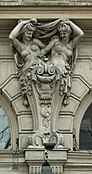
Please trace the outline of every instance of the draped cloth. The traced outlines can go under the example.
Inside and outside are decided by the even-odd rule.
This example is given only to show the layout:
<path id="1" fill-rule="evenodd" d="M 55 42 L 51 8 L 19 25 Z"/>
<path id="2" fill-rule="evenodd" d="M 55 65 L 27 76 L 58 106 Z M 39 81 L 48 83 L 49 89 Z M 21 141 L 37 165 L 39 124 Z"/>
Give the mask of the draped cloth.
<path id="1" fill-rule="evenodd" d="M 48 39 L 53 36 L 57 33 L 57 29 L 58 25 L 61 20 L 62 19 L 58 19 L 52 22 L 50 22 L 46 24 L 42 24 L 38 23 L 36 27 L 36 30 L 34 35 L 35 37 L 44 41 L 50 40 Z"/>

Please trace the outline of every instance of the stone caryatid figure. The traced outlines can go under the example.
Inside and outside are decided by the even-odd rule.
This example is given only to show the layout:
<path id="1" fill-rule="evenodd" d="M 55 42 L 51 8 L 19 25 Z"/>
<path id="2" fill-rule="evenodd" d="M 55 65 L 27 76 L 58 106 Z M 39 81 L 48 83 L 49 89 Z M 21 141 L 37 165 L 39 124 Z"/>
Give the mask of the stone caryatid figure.
<path id="1" fill-rule="evenodd" d="M 71 21 L 67 19 L 68 20 L 60 20 L 57 26 L 57 30 L 56 34 L 52 37 L 51 38 L 50 42 L 48 44 L 45 48 L 41 50 L 42 55 L 46 55 L 47 53 L 51 51 L 50 57 L 49 60 L 53 63 L 55 67 L 57 67 L 60 72 L 61 78 L 63 80 L 64 86 L 63 92 L 65 95 L 64 94 L 63 104 L 67 105 L 67 97 L 68 97 L 71 86 L 70 79 L 71 73 L 74 67 L 76 59 L 76 47 L 80 39 L 83 35 L 84 34 L 82 30 L 72 22 Z"/>
<path id="2" fill-rule="evenodd" d="M 24 106 L 30 106 L 33 116 L 34 129 L 28 139 L 28 147 L 34 146 L 32 147 L 42 146 L 49 143 L 55 144 L 57 148 L 63 147 L 63 137 L 61 133 L 58 129 L 58 117 L 61 105 L 64 104 L 64 105 L 68 104 L 68 100 L 69 94 L 71 87 L 71 74 L 76 61 L 76 47 L 84 33 L 79 27 L 75 25 L 72 21 L 59 19 L 52 22 L 45 23 L 38 23 L 36 19 L 26 20 L 20 21 L 16 27 L 12 31 L 9 36 L 13 47 L 14 53 L 17 69 L 17 73 L 21 87 L 22 94 L 24 99 Z"/>

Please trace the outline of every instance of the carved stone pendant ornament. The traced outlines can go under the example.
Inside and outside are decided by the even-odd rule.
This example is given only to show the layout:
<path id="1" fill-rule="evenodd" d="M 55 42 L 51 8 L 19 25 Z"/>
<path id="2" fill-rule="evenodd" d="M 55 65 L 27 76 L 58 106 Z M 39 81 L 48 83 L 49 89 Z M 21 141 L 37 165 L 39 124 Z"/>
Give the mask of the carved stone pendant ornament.
<path id="1" fill-rule="evenodd" d="M 14 55 L 15 60 L 17 69 L 17 74 L 21 88 L 22 95 L 24 99 L 24 104 L 27 108 L 29 106 L 32 111 L 34 128 L 32 133 L 28 138 L 28 148 L 36 147 L 40 147 L 49 143 L 54 144 L 56 148 L 61 148 L 64 146 L 64 142 L 62 134 L 58 129 L 58 118 L 61 105 L 68 105 L 68 98 L 70 94 L 71 84 L 71 74 L 73 70 L 76 60 L 76 46 L 83 34 L 83 32 L 81 29 L 68 19 L 66 20 L 59 19 L 52 22 L 43 23 L 38 23 L 36 19 L 31 19 L 29 20 L 19 21 L 18 25 L 13 29 L 9 36 L 13 47 Z"/>

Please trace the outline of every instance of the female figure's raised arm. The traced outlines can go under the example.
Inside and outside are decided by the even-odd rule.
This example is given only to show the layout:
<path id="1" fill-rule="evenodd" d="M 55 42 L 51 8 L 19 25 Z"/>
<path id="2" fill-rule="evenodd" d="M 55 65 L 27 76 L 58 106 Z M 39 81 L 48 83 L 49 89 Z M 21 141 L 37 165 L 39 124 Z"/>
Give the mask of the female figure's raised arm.
<path id="1" fill-rule="evenodd" d="M 30 22 L 30 20 L 27 20 L 19 22 L 17 26 L 12 30 L 9 36 L 10 39 L 12 40 L 18 36 L 20 31 L 24 25 Z"/>
<path id="2" fill-rule="evenodd" d="M 17 38 L 19 34 L 19 33 L 23 27 L 25 25 L 31 21 L 29 20 L 24 20 L 26 21 L 22 21 L 19 23 L 18 24 L 11 32 L 9 36 L 9 40 L 10 39 L 12 44 L 16 49 L 20 54 L 21 48 L 21 43 Z"/>
<path id="3" fill-rule="evenodd" d="M 73 46 L 72 44 L 73 48 L 77 45 L 81 38 L 84 34 L 84 33 L 77 25 L 72 22 L 73 21 L 68 20 L 68 24 L 69 24 L 73 32 L 74 39 L 73 37 L 72 42 Z"/>

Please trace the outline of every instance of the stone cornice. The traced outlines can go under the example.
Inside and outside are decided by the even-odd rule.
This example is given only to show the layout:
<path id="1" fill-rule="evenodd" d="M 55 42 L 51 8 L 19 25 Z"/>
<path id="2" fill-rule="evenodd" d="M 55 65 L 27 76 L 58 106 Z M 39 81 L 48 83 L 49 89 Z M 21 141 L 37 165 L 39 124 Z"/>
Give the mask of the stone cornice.
<path id="1" fill-rule="evenodd" d="M 79 19 L 92 19 L 92 6 L 85 6 L 87 7 L 83 6 L 60 6 L 60 5 L 56 7 L 57 6 L 42 6 L 38 5 L 37 7 L 37 5 L 33 6 L 22 6 L 18 5 L 16 6 L 12 6 L 8 5 L 10 6 L 0 6 L 0 19 L 18 19 L 22 18 L 20 19 L 33 18 L 48 19 L 52 18 L 53 19 L 58 18 L 62 18 Z"/>

